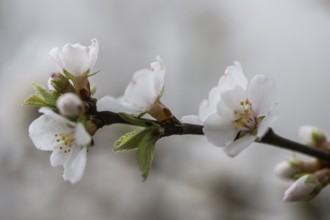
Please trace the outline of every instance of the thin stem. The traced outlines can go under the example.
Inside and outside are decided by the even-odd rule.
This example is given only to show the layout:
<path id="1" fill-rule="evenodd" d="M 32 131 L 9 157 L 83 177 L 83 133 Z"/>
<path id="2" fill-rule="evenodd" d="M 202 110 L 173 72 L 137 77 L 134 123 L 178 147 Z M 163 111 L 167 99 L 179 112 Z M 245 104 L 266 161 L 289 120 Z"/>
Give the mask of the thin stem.
<path id="1" fill-rule="evenodd" d="M 318 149 L 309 147 L 293 141 L 289 140 L 278 135 L 270 128 L 266 134 L 264 136 L 260 142 L 282 148 L 290 150 L 295 151 L 319 158 L 320 159 L 326 160 L 330 162 L 330 154 L 326 152 L 322 151 Z"/>
<path id="2" fill-rule="evenodd" d="M 314 148 L 309 147 L 282 137 L 274 133 L 274 131 L 270 128 L 259 142 L 262 143 L 275 146 L 281 148 L 298 152 L 324 160 L 330 162 L 330 153 Z M 157 124 L 164 129 L 164 134 L 161 136 L 164 137 L 174 135 L 204 135 L 203 126 L 199 125 L 192 124 L 182 123 L 175 118 L 166 121 L 160 122 L 148 119 L 139 118 L 140 120 L 144 120 L 147 126 L 149 124 L 151 125 L 156 123 Z M 123 124 L 131 124 L 123 119 L 119 114 L 106 111 L 101 112 L 95 112 L 95 115 L 93 115 L 93 120 L 98 129 L 104 126 L 118 123 Z"/>

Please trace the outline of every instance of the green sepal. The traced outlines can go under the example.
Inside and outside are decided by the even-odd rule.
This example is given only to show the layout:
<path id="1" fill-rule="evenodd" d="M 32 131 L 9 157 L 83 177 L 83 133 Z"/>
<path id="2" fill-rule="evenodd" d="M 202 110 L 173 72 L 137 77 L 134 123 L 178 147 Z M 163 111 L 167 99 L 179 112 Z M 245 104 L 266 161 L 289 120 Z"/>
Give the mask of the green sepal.
<path id="1" fill-rule="evenodd" d="M 87 120 L 86 116 L 84 115 L 80 115 L 77 119 L 76 121 L 79 122 L 85 126 L 86 126 Z"/>
<path id="2" fill-rule="evenodd" d="M 63 73 L 68 79 L 75 80 L 76 77 L 72 74 L 67 71 L 68 70 L 63 69 Z"/>
<path id="3" fill-rule="evenodd" d="M 290 167 L 295 168 L 299 168 L 301 165 L 301 161 L 299 159 L 295 158 L 292 159 L 288 161 L 288 162 L 290 166 Z"/>
<path id="4" fill-rule="evenodd" d="M 102 70 L 98 70 L 98 71 L 91 73 L 89 73 L 85 76 L 89 77 L 93 76 L 100 72 Z"/>
<path id="5" fill-rule="evenodd" d="M 61 94 L 65 93 L 70 92 L 74 93 L 75 91 L 74 87 L 73 86 L 70 82 L 68 78 L 62 74 L 58 74 L 57 78 L 51 80 L 51 84 L 56 92 L 59 94 Z"/>
<path id="6" fill-rule="evenodd" d="M 86 70 L 83 74 L 82 72 L 81 76 L 86 77 L 88 77 L 90 72 L 90 69 Z"/>
<path id="7" fill-rule="evenodd" d="M 267 115 L 262 115 L 258 117 L 257 118 L 257 124 L 259 124 L 263 121 L 266 116 Z"/>
<path id="8" fill-rule="evenodd" d="M 97 86 L 93 85 L 91 87 L 91 94 L 94 95 L 96 91 L 96 87 Z"/>
<path id="9" fill-rule="evenodd" d="M 317 184 L 319 182 L 316 176 L 314 175 L 308 175 L 308 176 L 304 182 L 304 183 Z"/>
<path id="10" fill-rule="evenodd" d="M 307 174 L 304 172 L 303 173 L 299 173 L 292 176 L 293 179 L 296 180 L 305 175 Z"/>
<path id="11" fill-rule="evenodd" d="M 153 125 L 153 123 L 149 121 L 147 121 L 144 119 L 138 118 L 128 114 L 121 112 L 119 113 L 118 113 L 121 118 L 125 121 L 132 125 L 134 125 L 144 127 L 148 127 L 152 125 Z"/>
<path id="12" fill-rule="evenodd" d="M 161 90 L 158 96 L 160 99 L 162 97 L 165 90 L 165 86 L 163 85 Z"/>

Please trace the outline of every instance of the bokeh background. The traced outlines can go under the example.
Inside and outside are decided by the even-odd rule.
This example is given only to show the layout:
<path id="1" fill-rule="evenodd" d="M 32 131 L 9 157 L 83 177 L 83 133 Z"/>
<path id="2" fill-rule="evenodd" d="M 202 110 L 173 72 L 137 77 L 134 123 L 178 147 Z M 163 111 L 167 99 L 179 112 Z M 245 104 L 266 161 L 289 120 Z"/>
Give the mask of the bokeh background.
<path id="1" fill-rule="evenodd" d="M 21 105 L 22 101 L 32 92 L 31 81 L 45 85 L 51 71 L 58 70 L 47 54 L 52 47 L 60 47 L 68 42 L 89 45 L 91 37 L 96 37 L 101 45 L 97 68 L 102 71 L 91 79 L 97 87 L 96 98 L 109 94 L 118 96 L 122 94 L 134 71 L 147 67 L 158 54 L 164 59 L 167 68 L 166 89 L 163 99 L 177 117 L 197 112 L 199 103 L 215 85 L 227 66 L 236 60 L 240 61 L 249 79 L 255 74 L 269 74 L 277 81 L 280 116 L 273 127 L 281 135 L 299 141 L 297 130 L 300 125 L 306 124 L 315 125 L 330 133 L 329 113 L 330 53 L 330 2 L 326 0 L 248 0 L 203 0 L 142 0 L 138 1 L 120 0 L 48 0 L 0 0 L 0 181 L 0 219 L 31 220 L 89 219 L 138 220 L 152 219 L 209 220 L 217 219 L 230 220 L 300 220 L 329 219 L 330 190 L 325 188 L 314 201 L 286 204 L 281 201 L 282 195 L 290 183 L 277 179 L 272 172 L 275 164 L 292 156 L 291 152 L 255 143 L 236 158 L 228 158 L 221 149 L 211 146 L 204 137 L 191 136 L 163 138 L 157 145 L 154 163 L 148 180 L 143 184 L 136 162 L 134 152 L 116 153 L 112 152 L 112 144 L 122 134 L 132 128 L 125 126 L 113 126 L 102 129 L 95 136 L 96 146 L 90 150 L 85 175 L 76 186 L 63 181 L 61 168 L 50 168 L 49 153 L 37 151 L 28 136 L 28 126 L 38 115 L 36 108 Z"/>

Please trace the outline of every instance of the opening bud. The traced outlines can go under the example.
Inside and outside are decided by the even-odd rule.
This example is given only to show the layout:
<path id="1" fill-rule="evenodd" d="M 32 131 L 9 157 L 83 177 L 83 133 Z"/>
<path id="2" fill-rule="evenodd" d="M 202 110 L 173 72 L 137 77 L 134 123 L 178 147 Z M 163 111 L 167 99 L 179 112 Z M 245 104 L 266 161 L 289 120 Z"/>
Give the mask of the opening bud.
<path id="1" fill-rule="evenodd" d="M 61 114 L 68 117 L 74 117 L 79 116 L 83 109 L 83 107 L 82 109 L 83 104 L 79 97 L 72 93 L 65 93 L 65 94 L 59 97 L 57 101 L 57 107 L 60 113 Z"/>
<path id="2" fill-rule="evenodd" d="M 316 127 L 310 126 L 301 126 L 299 129 L 298 133 L 299 135 L 302 139 L 304 143 L 310 146 L 317 147 L 319 147 L 324 144 L 327 140 L 326 136 L 321 130 Z"/>
<path id="3" fill-rule="evenodd" d="M 284 194 L 283 200 L 286 202 L 299 201 L 304 201 L 309 200 L 315 197 L 322 189 L 325 186 L 329 183 L 329 176 L 330 172 L 329 169 L 324 169 L 312 174 L 307 174 L 302 176 L 298 179 L 288 188 Z"/>
<path id="4" fill-rule="evenodd" d="M 317 171 L 320 167 L 320 162 L 316 159 L 304 161 L 296 159 L 292 159 L 288 161 L 284 161 L 276 165 L 274 171 L 277 176 L 284 179 L 295 179 L 299 174 L 310 173 Z"/>

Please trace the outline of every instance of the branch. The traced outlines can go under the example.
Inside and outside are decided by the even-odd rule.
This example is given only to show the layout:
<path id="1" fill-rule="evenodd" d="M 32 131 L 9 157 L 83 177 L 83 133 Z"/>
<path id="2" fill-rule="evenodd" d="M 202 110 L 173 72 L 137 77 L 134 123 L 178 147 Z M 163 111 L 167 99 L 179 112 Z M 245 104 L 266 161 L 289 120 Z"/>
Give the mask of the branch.
<path id="1" fill-rule="evenodd" d="M 298 152 L 324 160 L 330 163 L 330 153 L 298 143 L 282 137 L 274 133 L 274 131 L 270 128 L 259 142 L 281 148 Z M 157 124 L 164 129 L 164 134 L 161 136 L 164 137 L 174 135 L 204 135 L 203 126 L 199 125 L 192 124 L 182 123 L 173 116 L 171 119 L 163 122 L 159 122 L 154 120 L 138 118 L 145 121 L 147 126 L 153 124 Z M 122 118 L 119 114 L 112 112 L 106 111 L 101 112 L 96 112 L 93 116 L 94 122 L 98 128 L 108 125 L 120 123 L 121 124 L 130 124 Z"/>
<path id="2" fill-rule="evenodd" d="M 318 150 L 320 149 L 310 147 L 290 140 L 282 137 L 274 133 L 272 129 L 270 128 L 260 141 L 260 143 L 263 143 L 290 150 L 299 152 L 307 155 L 316 157 L 323 160 L 330 162 L 330 153 L 324 151 Z"/>

